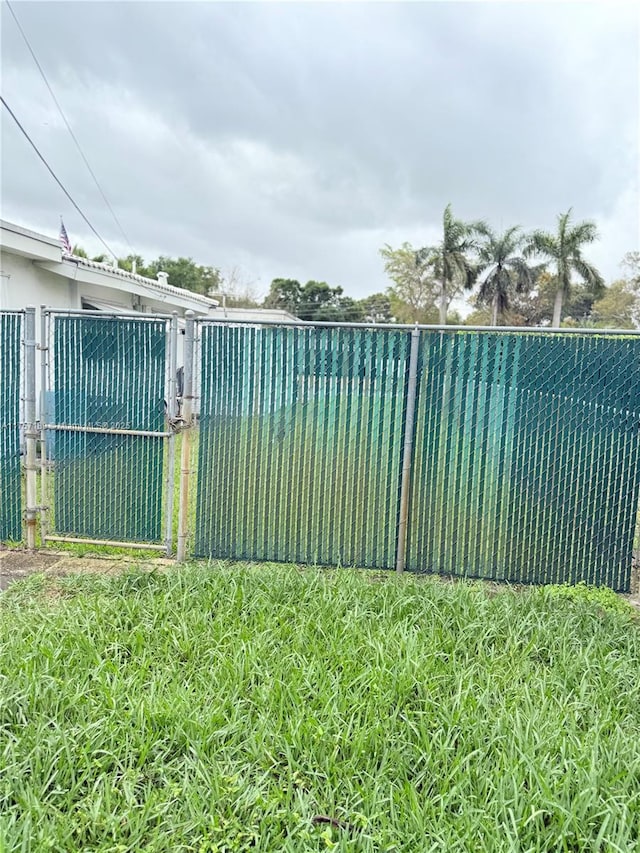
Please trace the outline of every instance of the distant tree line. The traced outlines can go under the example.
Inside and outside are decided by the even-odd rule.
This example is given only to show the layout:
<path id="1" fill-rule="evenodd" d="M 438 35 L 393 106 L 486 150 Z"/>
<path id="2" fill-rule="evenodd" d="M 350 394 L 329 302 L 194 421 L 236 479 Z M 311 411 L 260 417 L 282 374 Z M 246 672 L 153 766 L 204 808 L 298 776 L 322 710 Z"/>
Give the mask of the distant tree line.
<path id="1" fill-rule="evenodd" d="M 640 328 L 640 252 L 628 252 L 621 264 L 623 275 L 607 285 L 598 269 L 585 258 L 584 250 L 598 238 L 596 226 L 592 221 L 573 222 L 571 209 L 558 217 L 554 232 L 536 230 L 528 234 L 516 225 L 498 233 L 485 220 L 465 222 L 454 217 L 449 204 L 443 214 L 441 236 L 437 244 L 416 248 L 407 242 L 396 248 L 386 245 L 379 251 L 391 285 L 384 291 L 357 300 L 346 295 L 342 287 L 311 279 L 304 284 L 292 278 L 274 278 L 265 299 L 260 299 L 252 282 L 236 267 L 225 273 L 216 267 L 198 265 L 192 258 L 160 256 L 147 264 L 139 254 L 118 259 L 118 267 L 154 279 L 160 270 L 168 274 L 170 284 L 221 300 L 229 307 L 277 307 L 305 321 L 324 321 L 490 325 Z M 465 300 L 472 310 L 464 320 L 451 304 Z M 73 247 L 75 255 L 88 256 L 80 246 Z M 105 261 L 105 256 L 98 255 L 92 260 Z"/>
<path id="2" fill-rule="evenodd" d="M 341 287 L 332 288 L 324 282 L 309 281 L 305 286 L 292 279 L 274 279 L 265 305 L 281 308 L 305 320 L 329 320 L 442 324 L 599 327 L 640 328 L 640 252 L 629 252 L 622 263 L 623 275 L 607 286 L 599 270 L 584 257 L 584 249 L 598 238 L 595 224 L 589 221 L 573 222 L 571 210 L 559 216 L 553 233 L 537 230 L 527 235 L 518 225 L 497 233 L 486 221 L 465 222 L 455 218 L 449 204 L 443 214 L 441 238 L 437 244 L 415 249 L 408 241 L 396 248 L 386 245 L 379 251 L 391 284 L 386 291 L 356 301 L 345 296 Z M 451 306 L 455 300 L 465 300 L 473 310 L 463 319 Z"/>

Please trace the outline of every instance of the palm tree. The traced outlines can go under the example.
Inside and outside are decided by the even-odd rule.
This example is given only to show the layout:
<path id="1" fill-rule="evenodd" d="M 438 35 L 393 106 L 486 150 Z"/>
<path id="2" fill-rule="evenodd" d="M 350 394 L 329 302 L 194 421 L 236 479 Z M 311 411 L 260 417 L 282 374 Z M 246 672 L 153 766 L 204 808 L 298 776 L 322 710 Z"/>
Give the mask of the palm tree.
<path id="1" fill-rule="evenodd" d="M 483 222 L 466 223 L 453 217 L 450 203 L 445 209 L 443 217 L 443 240 L 436 246 L 422 248 L 416 254 L 416 261 L 433 269 L 434 275 L 440 285 L 439 315 L 440 325 L 447 323 L 447 308 L 452 298 L 460 288 L 471 289 L 475 283 L 478 275 L 478 267 L 469 259 L 468 254 L 476 249 L 477 245 L 474 235 L 486 227 Z"/>
<path id="2" fill-rule="evenodd" d="M 567 212 L 558 216 L 558 226 L 556 234 L 540 231 L 534 231 L 525 250 L 527 256 L 538 254 L 555 265 L 557 288 L 554 305 L 552 326 L 557 329 L 560 325 L 564 299 L 570 294 L 572 274 L 576 274 L 597 294 L 604 290 L 604 280 L 596 267 L 585 261 L 582 255 L 582 245 L 593 243 L 598 237 L 595 223 L 586 220 L 571 226 L 570 222 L 572 211 L 571 207 Z"/>
<path id="3" fill-rule="evenodd" d="M 478 249 L 479 273 L 487 272 L 481 283 L 478 298 L 479 302 L 491 306 L 491 326 L 497 326 L 499 317 L 510 307 L 510 300 L 513 294 L 524 294 L 531 290 L 535 280 L 535 272 L 527 263 L 524 257 L 519 254 L 526 242 L 519 226 L 511 227 L 500 235 L 487 226 L 478 228 L 484 239 Z"/>

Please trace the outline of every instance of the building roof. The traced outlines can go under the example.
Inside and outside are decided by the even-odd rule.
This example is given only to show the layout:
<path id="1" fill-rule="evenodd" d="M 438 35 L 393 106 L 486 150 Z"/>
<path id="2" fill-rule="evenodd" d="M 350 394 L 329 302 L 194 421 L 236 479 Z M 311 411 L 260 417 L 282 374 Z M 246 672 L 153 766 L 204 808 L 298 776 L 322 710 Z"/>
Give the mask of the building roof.
<path id="1" fill-rule="evenodd" d="M 295 316 L 284 310 L 272 308 L 225 308 L 219 307 L 211 315 L 216 319 L 227 319 L 236 322 L 266 320 L 271 322 L 284 321 L 294 321 L 298 319 Z"/>
<path id="2" fill-rule="evenodd" d="M 106 263 L 98 262 L 63 252 L 62 257 L 65 261 L 72 262 L 85 269 L 97 270 L 119 278 L 142 284 L 164 293 L 180 297 L 188 296 L 191 301 L 198 302 L 208 310 L 216 308 L 219 302 L 196 292 L 173 286 L 168 283 L 145 277 L 111 265 Z"/>

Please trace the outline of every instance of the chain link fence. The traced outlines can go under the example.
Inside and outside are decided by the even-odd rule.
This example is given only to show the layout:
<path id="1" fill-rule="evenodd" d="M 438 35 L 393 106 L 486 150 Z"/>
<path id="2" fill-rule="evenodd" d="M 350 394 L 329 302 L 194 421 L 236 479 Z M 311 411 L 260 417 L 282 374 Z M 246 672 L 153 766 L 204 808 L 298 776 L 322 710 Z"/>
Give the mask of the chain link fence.
<path id="1" fill-rule="evenodd" d="M 413 354 L 411 329 L 248 325 L 199 322 L 196 385 L 200 408 L 193 552 L 198 556 L 389 568 L 527 583 L 584 581 L 629 591 L 640 482 L 640 338 L 634 335 L 456 329 L 416 330 Z"/>
<path id="2" fill-rule="evenodd" d="M 407 554 L 410 569 L 530 583 L 588 582 L 608 585 L 620 590 L 629 589 L 634 530 L 638 504 L 640 432 L 640 338 L 634 337 L 568 334 L 448 333 L 424 332 L 422 338 Z"/>
<path id="3" fill-rule="evenodd" d="M 36 424 L 36 342 L 34 308 L 24 314 L 0 314 L 3 380 L 0 396 L 0 539 L 35 542 L 38 513 L 42 543 L 64 541 L 152 548 L 188 556 L 409 570 L 523 583 L 586 582 L 629 591 L 640 488 L 640 336 L 630 333 L 452 328 L 364 327 L 345 324 L 253 323 L 186 319 L 184 338 L 178 335 L 178 317 L 43 311 L 40 335 L 40 417 Z M 24 480 L 21 473 L 21 439 L 25 448 Z M 23 529 L 23 481 L 26 523 Z"/>
<path id="4" fill-rule="evenodd" d="M 406 332 L 361 329 L 265 328 L 201 325 L 200 421 L 196 518 L 194 547 L 195 555 L 336 565 L 356 565 L 385 568 L 395 566 L 398 510 L 410 337 Z"/>
<path id="5" fill-rule="evenodd" d="M 0 312 L 0 363 L 2 367 L 2 376 L 0 386 L 0 541 L 20 541 L 22 537 L 22 485 L 21 462 L 21 424 L 23 420 L 21 409 L 21 391 L 24 317 L 22 313 Z"/>

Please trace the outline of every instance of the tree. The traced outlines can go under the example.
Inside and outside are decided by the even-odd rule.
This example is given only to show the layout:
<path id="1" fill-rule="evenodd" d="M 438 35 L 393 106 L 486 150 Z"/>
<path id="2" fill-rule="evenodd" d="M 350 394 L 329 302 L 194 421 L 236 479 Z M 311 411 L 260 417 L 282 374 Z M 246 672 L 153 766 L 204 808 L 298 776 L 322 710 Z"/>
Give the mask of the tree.
<path id="1" fill-rule="evenodd" d="M 264 301 L 263 306 L 282 309 L 303 320 L 322 322 L 362 322 L 364 318 L 364 311 L 358 302 L 349 297 L 344 297 L 342 287 L 332 287 L 323 281 L 309 280 L 303 287 L 297 280 L 279 278 L 272 281 L 269 293 Z"/>
<path id="2" fill-rule="evenodd" d="M 336 321 L 341 319 L 341 299 L 344 290 L 340 287 L 332 288 L 327 282 L 311 280 L 302 287 L 300 304 L 298 310 L 299 318 L 305 320 L 330 321 Z"/>
<path id="3" fill-rule="evenodd" d="M 167 272 L 168 280 L 171 285 L 205 295 L 219 290 L 221 278 L 220 271 L 216 268 L 209 266 L 202 266 L 195 263 L 192 258 L 180 257 L 176 259 L 165 256 L 161 256 L 146 267 L 145 274 L 156 279 L 158 272 Z"/>
<path id="4" fill-rule="evenodd" d="M 564 214 L 559 215 L 557 232 L 553 234 L 538 230 L 533 232 L 524 253 L 528 256 L 537 255 L 554 265 L 556 288 L 553 311 L 552 327 L 556 328 L 560 326 L 564 301 L 570 296 L 574 273 L 596 294 L 602 291 L 604 282 L 597 268 L 584 260 L 582 253 L 583 246 L 594 242 L 598 236 L 595 224 L 590 221 L 583 221 L 571 226 L 572 208 Z"/>
<path id="5" fill-rule="evenodd" d="M 302 287 L 299 281 L 291 279 L 277 278 L 271 282 L 270 290 L 264 301 L 264 307 L 275 308 L 284 310 L 297 317 L 300 306 L 302 297 Z"/>
<path id="6" fill-rule="evenodd" d="M 399 249 L 393 249 L 388 243 L 379 251 L 384 261 L 385 271 L 394 284 L 388 291 L 389 308 L 395 318 L 401 322 L 410 323 L 422 323 L 429 322 L 428 316 L 431 314 L 436 296 L 436 284 L 429 272 L 428 266 L 419 258 L 419 253 L 406 241 Z"/>
<path id="7" fill-rule="evenodd" d="M 593 324 L 599 328 L 607 328 L 630 329 L 638 328 L 640 319 L 640 291 L 624 279 L 620 279 L 605 288 L 603 295 L 594 303 L 592 315 Z"/>
<path id="8" fill-rule="evenodd" d="M 239 266 L 234 266 L 229 269 L 221 276 L 220 289 L 220 295 L 225 306 L 232 308 L 254 308 L 259 307 L 260 301 L 257 294 L 255 282 L 244 273 Z"/>
<path id="9" fill-rule="evenodd" d="M 438 245 L 420 249 L 416 255 L 418 262 L 433 270 L 434 275 L 439 284 L 439 321 L 444 325 L 447 321 L 447 310 L 454 297 L 463 289 L 471 289 L 475 283 L 478 275 L 478 268 L 469 257 L 470 253 L 476 250 L 477 246 L 475 235 L 487 227 L 483 222 L 466 223 L 453 217 L 450 203 L 445 209 L 443 216 L 443 239 Z"/>
<path id="10" fill-rule="evenodd" d="M 89 258 L 87 251 L 80 245 L 76 244 L 72 248 L 71 254 L 77 257 L 83 258 L 88 260 Z M 104 263 L 107 259 L 107 255 L 103 253 L 97 255 L 90 258 L 93 262 Z"/>
<path id="11" fill-rule="evenodd" d="M 144 259 L 139 254 L 130 254 L 124 258 L 118 258 L 118 267 L 129 272 L 133 272 L 135 264 L 135 270 L 136 274 L 146 277 L 151 277 L 149 272 L 145 267 Z"/>
<path id="12" fill-rule="evenodd" d="M 640 328 L 640 252 L 631 252 L 626 254 L 620 266 L 626 274 L 623 278 L 615 281 L 605 289 L 601 297 L 593 303 L 592 318 L 595 326 L 601 328 L 612 328 L 629 329 Z"/>
<path id="13" fill-rule="evenodd" d="M 518 226 L 511 227 L 501 234 L 497 234 L 490 227 L 486 226 L 480 229 L 483 239 L 478 248 L 479 274 L 486 273 L 481 283 L 477 299 L 477 306 L 491 306 L 490 324 L 496 327 L 510 306 L 512 295 L 528 293 L 531 289 L 535 279 L 535 273 L 519 253 L 524 243 L 524 236 Z"/>
<path id="14" fill-rule="evenodd" d="M 359 303 L 362 310 L 364 321 L 371 323 L 391 323 L 394 319 L 391 308 L 391 302 L 388 294 L 380 293 L 376 293 L 360 300 Z"/>

